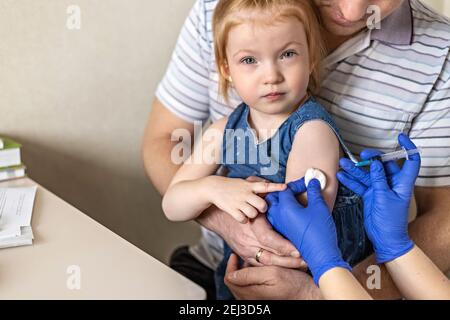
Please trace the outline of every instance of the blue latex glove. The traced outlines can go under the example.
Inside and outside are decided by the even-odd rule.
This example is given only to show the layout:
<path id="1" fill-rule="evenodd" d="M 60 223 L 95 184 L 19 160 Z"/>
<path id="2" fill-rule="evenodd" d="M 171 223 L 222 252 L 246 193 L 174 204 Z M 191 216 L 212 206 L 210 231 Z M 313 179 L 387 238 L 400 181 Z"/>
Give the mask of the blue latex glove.
<path id="1" fill-rule="evenodd" d="M 337 176 L 339 181 L 364 198 L 364 208 L 365 230 L 374 247 L 377 263 L 383 263 L 393 260 L 403 255 L 412 249 L 414 245 L 408 234 L 408 219 L 409 207 L 415 183 L 420 167 L 420 154 L 414 154 L 406 161 L 401 169 L 395 162 L 390 162 L 383 165 L 379 160 L 371 164 L 370 173 L 360 168 L 355 167 L 349 159 L 341 159 L 340 163 L 345 172 L 338 172 Z M 405 135 L 401 134 L 398 139 L 400 145 L 408 150 L 416 148 L 413 142 Z M 361 157 L 367 159 L 381 153 L 379 151 L 371 150 L 364 150 Z"/>
<path id="2" fill-rule="evenodd" d="M 317 286 L 321 276 L 327 271 L 335 267 L 340 267 L 351 270 L 350 266 L 343 259 L 337 243 L 336 227 L 328 208 L 321 194 L 320 183 L 315 179 L 311 180 L 307 189 L 303 178 L 297 181 L 289 183 L 286 190 L 269 194 L 266 198 L 269 205 L 267 216 L 274 229 L 291 241 L 301 254 L 303 258 L 307 263 L 313 275 L 314 280 Z M 307 190 L 308 202 L 308 207 L 302 206 L 297 200 L 295 195 L 305 192 Z"/>

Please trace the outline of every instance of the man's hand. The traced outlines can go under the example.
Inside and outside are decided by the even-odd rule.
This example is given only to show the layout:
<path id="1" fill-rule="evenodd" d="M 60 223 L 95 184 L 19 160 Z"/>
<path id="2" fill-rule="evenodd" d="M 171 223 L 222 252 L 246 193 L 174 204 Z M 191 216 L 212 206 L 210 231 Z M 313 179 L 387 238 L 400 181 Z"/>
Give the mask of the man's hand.
<path id="1" fill-rule="evenodd" d="M 264 214 L 260 214 L 256 218 L 245 224 L 239 223 L 229 215 L 216 207 L 211 207 L 203 213 L 197 221 L 209 229 L 217 233 L 224 239 L 234 252 L 240 256 L 246 262 L 255 266 L 260 266 L 264 265 L 268 266 L 273 265 L 289 268 L 301 268 L 306 269 L 306 265 L 293 245 L 272 229 Z M 260 264 L 255 259 L 256 254 L 261 248 L 265 249 L 259 258 Z"/>
<path id="2" fill-rule="evenodd" d="M 215 207 L 212 206 L 201 215 L 197 220 L 201 224 L 207 228 L 215 232 L 223 238 L 236 254 L 237 254 L 246 262 L 254 266 L 271 265 L 289 268 L 301 268 L 306 269 L 306 263 L 300 258 L 300 254 L 293 244 L 274 231 L 267 219 L 265 214 L 259 214 L 255 219 L 251 219 L 248 223 L 244 224 L 239 223 L 228 214 Z M 264 250 L 259 258 L 260 264 L 255 259 L 256 253 L 262 248 Z M 265 180 L 255 177 L 249 177 L 247 181 L 253 182 Z"/>
<path id="3" fill-rule="evenodd" d="M 238 270 L 238 259 L 236 255 L 232 254 L 229 259 L 225 276 L 225 283 L 237 299 L 254 300 L 266 300 L 270 299 L 277 300 L 316 300 L 321 299 L 319 288 L 315 286 L 311 277 L 302 271 L 272 266 L 262 267 L 248 267 Z"/>

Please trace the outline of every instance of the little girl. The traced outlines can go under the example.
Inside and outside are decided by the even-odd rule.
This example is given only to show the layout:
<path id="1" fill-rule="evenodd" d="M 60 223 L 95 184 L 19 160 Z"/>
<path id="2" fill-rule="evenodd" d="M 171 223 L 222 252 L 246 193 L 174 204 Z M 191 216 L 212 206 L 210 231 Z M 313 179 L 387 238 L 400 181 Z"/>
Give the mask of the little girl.
<path id="1" fill-rule="evenodd" d="M 230 116 L 213 123 L 205 132 L 200 143 L 196 144 L 193 152 L 174 177 L 163 199 L 163 209 L 169 220 L 182 221 L 194 219 L 210 206 L 215 205 L 243 224 L 268 209 L 262 194 L 284 189 L 287 183 L 304 176 L 307 169 L 316 168 L 324 173 L 327 181 L 323 194 L 336 222 L 339 244 L 344 258 L 351 264 L 357 263 L 367 255 L 367 245 L 362 218 L 362 206 L 359 198 L 337 182 L 336 174 L 341 153 L 340 146 L 347 151 L 332 119 L 313 97 L 319 86 L 320 62 L 324 55 L 319 23 L 315 12 L 309 0 L 221 0 L 216 6 L 213 21 L 214 47 L 220 87 L 219 91 L 227 102 L 231 87 L 244 102 L 235 109 Z M 250 176 L 258 176 L 271 182 L 249 182 L 244 180 Z M 227 177 L 214 175 L 220 165 L 227 169 Z M 249 261 L 258 266 L 262 251 L 256 255 L 256 261 Z M 230 250 L 226 245 L 224 262 L 228 257 Z M 223 263 L 217 272 L 223 276 Z"/>

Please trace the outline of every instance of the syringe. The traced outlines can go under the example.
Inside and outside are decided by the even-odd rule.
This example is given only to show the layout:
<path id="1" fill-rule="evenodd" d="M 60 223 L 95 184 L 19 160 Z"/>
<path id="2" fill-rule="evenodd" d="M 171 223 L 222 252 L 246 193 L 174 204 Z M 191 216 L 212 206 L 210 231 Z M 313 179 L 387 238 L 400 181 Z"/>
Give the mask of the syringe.
<path id="1" fill-rule="evenodd" d="M 415 149 L 407 150 L 404 148 L 401 150 L 395 151 L 390 153 L 382 154 L 378 156 L 372 158 L 368 160 L 362 161 L 355 164 L 356 167 L 361 167 L 370 165 L 373 161 L 378 160 L 382 162 L 386 162 L 400 159 L 404 158 L 409 159 L 409 156 L 419 153 L 420 155 L 421 151 L 421 150 L 417 148 Z"/>

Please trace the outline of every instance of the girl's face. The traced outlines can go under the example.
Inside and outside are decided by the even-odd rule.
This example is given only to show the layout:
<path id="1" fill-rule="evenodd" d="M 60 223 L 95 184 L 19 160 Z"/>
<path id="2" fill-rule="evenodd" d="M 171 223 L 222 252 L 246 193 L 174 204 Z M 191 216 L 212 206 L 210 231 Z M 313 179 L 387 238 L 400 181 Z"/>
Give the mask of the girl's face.
<path id="1" fill-rule="evenodd" d="M 241 24 L 230 29 L 226 51 L 228 64 L 222 68 L 224 74 L 231 77 L 234 88 L 246 104 L 260 112 L 268 114 L 279 114 L 292 112 L 306 96 L 310 73 L 310 62 L 306 37 L 303 24 L 293 17 L 269 25 L 250 22 Z M 252 14 L 252 18 L 256 17 L 257 21 L 270 21 L 268 15 L 258 14 Z"/>

